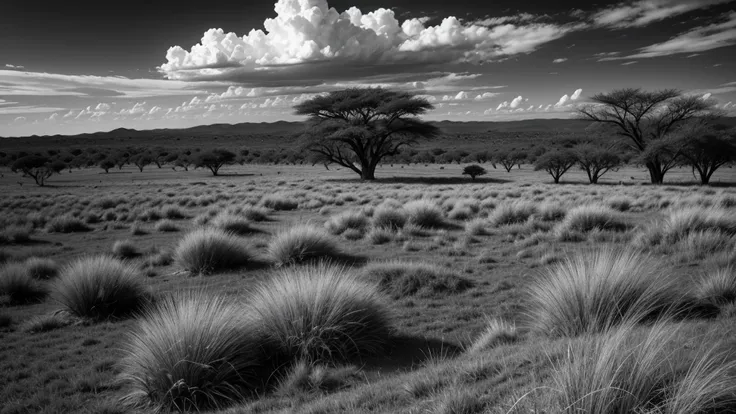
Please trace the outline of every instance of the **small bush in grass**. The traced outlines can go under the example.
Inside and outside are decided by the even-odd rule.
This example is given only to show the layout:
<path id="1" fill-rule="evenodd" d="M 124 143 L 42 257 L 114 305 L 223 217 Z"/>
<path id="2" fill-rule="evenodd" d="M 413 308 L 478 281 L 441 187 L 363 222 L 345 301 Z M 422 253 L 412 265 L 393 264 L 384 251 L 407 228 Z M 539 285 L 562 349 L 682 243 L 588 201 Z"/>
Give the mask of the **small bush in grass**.
<path id="1" fill-rule="evenodd" d="M 375 228 L 395 230 L 403 228 L 407 221 L 406 213 L 402 209 L 385 206 L 382 205 L 374 210 L 372 218 L 372 223 Z"/>
<path id="2" fill-rule="evenodd" d="M 723 267 L 708 273 L 696 283 L 696 297 L 701 300 L 707 301 L 722 306 L 736 302 L 736 269 L 729 267 Z"/>
<path id="3" fill-rule="evenodd" d="M 240 214 L 244 216 L 247 219 L 255 222 L 259 222 L 268 220 L 268 211 L 265 209 L 257 207 L 247 207 L 242 210 Z"/>
<path id="4" fill-rule="evenodd" d="M 325 223 L 325 228 L 331 233 L 335 235 L 340 235 L 349 229 L 358 230 L 364 232 L 369 223 L 368 219 L 365 215 L 358 211 L 345 211 L 337 215 L 333 216 Z"/>
<path id="5" fill-rule="evenodd" d="M 54 233 L 62 233 L 85 232 L 91 230 L 91 228 L 81 220 L 70 215 L 67 215 L 54 218 L 48 223 L 47 227 L 47 231 Z"/>
<path id="6" fill-rule="evenodd" d="M 505 202 L 499 205 L 494 209 L 489 218 L 490 222 L 495 226 L 499 226 L 522 223 L 528 220 L 531 216 L 537 212 L 536 206 L 532 203 L 520 201 L 515 201 L 513 202 Z"/>
<path id="7" fill-rule="evenodd" d="M 36 257 L 26 259 L 25 264 L 27 271 L 33 278 L 46 280 L 54 278 L 58 276 L 59 270 L 58 266 L 54 260 Z"/>
<path id="8" fill-rule="evenodd" d="M 120 365 L 122 382 L 129 387 L 123 401 L 136 407 L 161 411 L 195 411 L 217 409 L 239 402 L 248 397 L 263 385 L 262 370 L 265 364 L 262 337 L 256 322 L 242 307 L 222 297 L 212 296 L 200 291 L 184 291 L 161 299 L 153 306 L 146 310 L 124 344 L 124 356 Z"/>
<path id="9" fill-rule="evenodd" d="M 209 224 L 223 231 L 241 235 L 248 235 L 257 232 L 257 230 L 253 228 L 250 222 L 246 218 L 231 214 L 224 213 L 217 216 L 212 220 L 211 220 Z"/>
<path id="10" fill-rule="evenodd" d="M 585 337 L 571 344 L 565 357 L 552 373 L 559 409 L 554 411 L 570 414 L 584 413 L 597 414 L 620 413 L 670 413 L 675 414 L 732 412 L 736 399 L 736 379 L 733 374 L 736 364 L 710 350 L 704 350 L 691 361 L 683 362 L 685 355 L 672 350 L 679 345 L 678 329 L 660 321 L 655 326 L 639 333 L 634 324 L 629 323 L 599 336 Z"/>
<path id="11" fill-rule="evenodd" d="M 19 304 L 37 302 L 43 300 L 47 294 L 47 290 L 45 286 L 37 280 L 33 278 L 25 264 L 19 263 L 9 263 L 0 267 L 0 296 L 4 295 L 8 297 L 11 304 Z"/>
<path id="12" fill-rule="evenodd" d="M 371 263 L 363 269 L 364 276 L 377 281 L 382 290 L 386 292 L 396 299 L 409 296 L 431 297 L 441 295 L 461 293 L 474 285 L 471 281 L 460 276 L 451 270 L 447 269 L 435 264 L 392 261 L 391 262 Z"/>
<path id="13" fill-rule="evenodd" d="M 342 236 L 346 239 L 352 241 L 362 240 L 365 235 L 365 229 L 348 229 L 342 233 Z"/>
<path id="14" fill-rule="evenodd" d="M 274 194 L 262 197 L 261 203 L 264 207 L 272 209 L 276 211 L 284 211 L 293 210 L 297 209 L 298 205 L 298 201 L 290 198 L 286 195 L 280 194 Z"/>
<path id="15" fill-rule="evenodd" d="M 486 321 L 486 327 L 480 335 L 472 344 L 468 351 L 472 353 L 490 349 L 500 345 L 507 344 L 515 342 L 520 338 L 515 325 L 503 320 L 493 318 Z"/>
<path id="16" fill-rule="evenodd" d="M 586 333 L 599 332 L 626 321 L 639 321 L 671 309 L 680 303 L 681 297 L 670 280 L 661 270 L 661 265 L 650 258 L 634 251 L 608 248 L 576 254 L 550 267 L 544 276 L 534 282 L 529 293 L 528 314 L 532 327 L 551 336 L 574 336 Z"/>
<path id="17" fill-rule="evenodd" d="M 539 206 L 537 214 L 540 219 L 544 221 L 558 221 L 564 219 L 567 213 L 567 209 L 558 203 L 548 202 L 544 202 Z"/>
<path id="18" fill-rule="evenodd" d="M 147 264 L 152 267 L 159 266 L 167 266 L 173 263 L 173 254 L 170 250 L 166 250 L 159 252 L 155 252 L 148 257 Z"/>
<path id="19" fill-rule="evenodd" d="M 133 241 L 129 240 L 117 240 L 113 245 L 112 250 L 112 254 L 117 257 L 123 259 L 131 258 L 139 256 L 140 254 L 136 245 Z"/>
<path id="20" fill-rule="evenodd" d="M 140 220 L 148 222 L 150 221 L 152 222 L 157 221 L 163 218 L 162 216 L 162 212 L 159 210 L 155 208 L 149 208 L 145 210 L 140 214 L 136 217 Z"/>
<path id="21" fill-rule="evenodd" d="M 488 224 L 487 220 L 483 219 L 476 219 L 467 222 L 465 226 L 466 233 L 471 236 L 479 236 L 488 234 L 487 226 Z"/>
<path id="22" fill-rule="evenodd" d="M 194 274 L 209 274 L 217 271 L 233 269 L 244 266 L 254 259 L 254 255 L 246 242 L 233 234 L 214 228 L 201 228 L 193 231 L 184 236 L 176 247 L 174 254 L 174 259 L 177 265 Z"/>
<path id="23" fill-rule="evenodd" d="M 630 226 L 618 213 L 605 206 L 593 205 L 585 205 L 571 209 L 567 214 L 564 219 L 555 229 L 555 233 L 559 235 L 574 233 L 586 233 L 595 230 L 618 231 L 624 231 Z"/>
<path id="24" fill-rule="evenodd" d="M 142 277 L 134 266 L 112 257 L 103 255 L 86 257 L 78 259 L 66 266 L 54 283 L 52 289 L 54 298 L 66 308 L 73 315 L 98 319 L 126 316 L 137 311 L 149 301 L 151 297 Z"/>
<path id="25" fill-rule="evenodd" d="M 341 266 L 321 264 L 286 268 L 262 283 L 254 290 L 248 302 L 269 337 L 270 342 L 284 355 L 292 360 L 321 361 L 329 362 L 346 360 L 376 354 L 383 350 L 391 330 L 391 318 L 387 305 L 375 286 L 362 280 Z"/>
<path id="26" fill-rule="evenodd" d="M 23 243 L 28 243 L 31 239 L 31 235 L 34 229 L 32 223 L 27 223 L 29 224 L 21 225 L 11 224 L 0 231 L 0 244 Z"/>
<path id="27" fill-rule="evenodd" d="M 445 222 L 441 208 L 434 203 L 428 200 L 416 200 L 407 202 L 403 207 L 407 214 L 408 223 L 425 228 L 435 228 L 444 226 Z"/>
<path id="28" fill-rule="evenodd" d="M 631 198 L 624 196 L 619 196 L 617 197 L 613 197 L 607 200 L 608 206 L 613 209 L 618 211 L 623 212 L 630 210 L 634 202 Z"/>
<path id="29" fill-rule="evenodd" d="M 162 232 L 175 232 L 179 230 L 179 228 L 175 222 L 169 219 L 165 219 L 156 223 L 155 228 L 157 231 Z"/>
<path id="30" fill-rule="evenodd" d="M 712 230 L 691 232 L 684 238 L 673 245 L 663 246 L 666 248 L 671 248 L 673 252 L 681 262 L 702 260 L 706 258 L 717 254 L 720 252 L 731 250 L 736 246 L 736 238 L 720 232 Z"/>
<path id="31" fill-rule="evenodd" d="M 366 236 L 367 238 L 372 244 L 377 245 L 388 243 L 392 241 L 395 236 L 392 231 L 385 228 L 373 228 Z"/>
<path id="32" fill-rule="evenodd" d="M 342 255 L 342 250 L 339 246 L 338 242 L 325 231 L 307 224 L 293 226 L 277 233 L 269 243 L 268 248 L 268 253 L 272 260 L 278 265 L 297 263 L 320 258 L 336 258 Z"/>
<path id="33" fill-rule="evenodd" d="M 675 211 L 669 214 L 662 226 L 662 230 L 664 234 L 665 242 L 675 242 L 686 237 L 690 232 L 705 231 L 710 230 L 719 232 L 730 235 L 736 235 L 736 212 L 724 209 L 714 208 L 704 208 L 693 207 Z"/>

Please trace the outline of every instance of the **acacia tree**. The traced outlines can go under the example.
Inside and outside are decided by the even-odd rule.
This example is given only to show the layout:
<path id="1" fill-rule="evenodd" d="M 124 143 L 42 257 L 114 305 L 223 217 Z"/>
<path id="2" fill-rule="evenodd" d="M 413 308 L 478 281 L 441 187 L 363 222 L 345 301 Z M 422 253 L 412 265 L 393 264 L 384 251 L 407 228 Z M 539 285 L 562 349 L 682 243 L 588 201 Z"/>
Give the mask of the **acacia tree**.
<path id="1" fill-rule="evenodd" d="M 574 153 L 569 150 L 554 150 L 541 155 L 535 162 L 535 171 L 541 170 L 545 170 L 553 177 L 554 183 L 558 184 L 561 176 L 565 173 L 577 163 L 577 159 Z"/>
<path id="2" fill-rule="evenodd" d="M 577 112 L 582 118 L 614 126 L 618 135 L 628 138 L 629 146 L 641 154 L 650 175 L 651 183 L 661 184 L 669 164 L 668 158 L 663 159 L 651 148 L 647 149 L 651 144 L 663 139 L 674 132 L 683 124 L 696 119 L 707 120 L 714 116 L 714 102 L 703 99 L 699 96 L 688 96 L 675 89 L 668 89 L 652 92 L 645 91 L 638 88 L 628 88 L 594 95 L 591 99 L 593 104 L 581 107 Z"/>
<path id="3" fill-rule="evenodd" d="M 143 169 L 147 166 L 152 164 L 153 162 L 153 158 L 148 154 L 143 153 L 145 154 L 140 154 L 135 156 L 131 158 L 132 163 L 138 168 L 140 172 L 143 172 Z"/>
<path id="4" fill-rule="evenodd" d="M 622 163 L 621 157 L 609 148 L 604 148 L 591 144 L 578 144 L 573 150 L 580 168 L 585 171 L 591 184 L 596 184 L 601 176 L 607 172 L 618 168 Z"/>
<path id="5" fill-rule="evenodd" d="M 302 137 L 306 149 L 322 155 L 330 162 L 346 167 L 358 174 L 364 180 L 374 180 L 376 167 L 384 157 L 398 154 L 402 148 L 413 145 L 421 138 L 431 138 L 437 136 L 439 132 L 437 127 L 420 119 L 419 116 L 434 108 L 430 102 L 406 92 L 393 91 L 382 88 L 351 88 L 312 98 L 295 106 L 296 115 L 308 115 L 307 129 Z"/>
<path id="6" fill-rule="evenodd" d="M 516 164 L 520 169 L 521 162 L 528 157 L 526 153 L 518 151 L 508 151 L 502 150 L 495 153 L 493 159 L 494 165 L 494 169 L 496 163 L 501 164 L 508 173 L 512 170 Z"/>
<path id="7" fill-rule="evenodd" d="M 477 164 L 473 164 L 465 167 L 462 173 L 462 175 L 468 175 L 470 176 L 472 181 L 474 181 L 477 176 L 485 175 L 487 173 L 486 169 Z"/>
<path id="8" fill-rule="evenodd" d="M 20 172 L 24 176 L 32 178 L 38 186 L 44 186 L 47 179 L 53 175 L 59 173 L 67 167 L 61 160 L 53 161 L 49 158 L 44 156 L 29 155 L 17 159 L 11 166 L 11 171 L 16 172 Z"/>
<path id="9" fill-rule="evenodd" d="M 716 127 L 712 128 L 703 128 L 697 129 L 683 133 L 680 138 L 681 141 L 680 152 L 686 163 L 693 168 L 693 174 L 696 170 L 700 177 L 701 185 L 707 185 L 711 177 L 716 170 L 722 166 L 736 162 L 736 130 L 732 129 L 728 131 L 723 128 Z"/>
<path id="10" fill-rule="evenodd" d="M 219 170 L 225 165 L 234 163 L 237 154 L 224 149 L 215 149 L 210 151 L 199 153 L 195 158 L 194 163 L 197 168 L 207 168 L 212 172 L 213 176 L 218 176 Z"/>

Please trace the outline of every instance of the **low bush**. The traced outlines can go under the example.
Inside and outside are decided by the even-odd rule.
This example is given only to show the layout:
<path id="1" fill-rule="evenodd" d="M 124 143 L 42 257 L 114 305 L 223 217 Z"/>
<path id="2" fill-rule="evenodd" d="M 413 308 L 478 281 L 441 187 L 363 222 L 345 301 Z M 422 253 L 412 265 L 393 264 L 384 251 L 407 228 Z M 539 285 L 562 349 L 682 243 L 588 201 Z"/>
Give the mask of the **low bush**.
<path id="1" fill-rule="evenodd" d="M 437 204 L 428 200 L 414 200 L 406 203 L 403 207 L 407 214 L 407 219 L 408 223 L 421 227 L 428 228 L 436 228 L 444 226 L 445 222 L 442 210 Z"/>
<path id="2" fill-rule="evenodd" d="M 276 211 L 284 211 L 293 210 L 297 209 L 298 205 L 299 204 L 297 200 L 294 200 L 283 194 L 275 194 L 269 195 L 263 197 L 261 201 L 261 205 L 267 208 L 272 209 Z"/>
<path id="3" fill-rule="evenodd" d="M 47 291 L 46 287 L 31 275 L 27 266 L 22 263 L 8 263 L 0 267 L 0 296 L 4 295 L 8 297 L 11 304 L 20 304 L 36 302 L 43 300 L 47 296 Z"/>
<path id="4" fill-rule="evenodd" d="M 214 228 L 200 228 L 194 230 L 183 237 L 178 244 L 174 252 L 174 260 L 177 265 L 193 274 L 199 274 L 204 275 L 213 273 L 218 271 L 235 269 L 247 265 L 255 256 L 250 247 L 244 240 L 230 233 Z"/>
<path id="5" fill-rule="evenodd" d="M 248 235 L 257 232 L 257 230 L 253 228 L 250 221 L 243 217 L 237 215 L 224 213 L 216 216 L 209 224 L 223 231 L 233 233 L 239 235 Z"/>
<path id="6" fill-rule="evenodd" d="M 364 233 L 369 224 L 369 220 L 365 215 L 358 211 L 353 211 L 349 210 L 333 216 L 325 222 L 325 227 L 331 234 L 338 235 L 342 234 L 347 230 L 357 230 Z"/>
<path id="7" fill-rule="evenodd" d="M 156 231 L 163 232 L 175 232 L 179 230 L 179 228 L 175 222 L 173 220 L 169 219 L 165 219 L 156 223 L 155 227 Z"/>
<path id="8" fill-rule="evenodd" d="M 137 311 L 152 298 L 142 277 L 134 266 L 112 257 L 103 255 L 86 257 L 78 259 L 66 266 L 54 283 L 52 289 L 53 297 L 60 303 L 73 315 L 98 319 L 127 316 Z"/>
<path id="9" fill-rule="evenodd" d="M 54 233 L 69 233 L 90 231 L 92 229 L 81 220 L 70 215 L 67 215 L 54 218 L 50 220 L 47 226 L 47 231 Z"/>
<path id="10" fill-rule="evenodd" d="M 403 228 L 407 221 L 407 219 L 405 211 L 399 208 L 393 208 L 381 205 L 373 211 L 372 222 L 374 228 L 396 230 Z"/>
<path id="11" fill-rule="evenodd" d="M 381 289 L 396 299 L 409 296 L 432 297 L 460 293 L 472 287 L 473 283 L 450 270 L 435 264 L 392 261 L 388 262 L 371 263 L 362 270 L 364 276 L 377 282 Z"/>
<path id="12" fill-rule="evenodd" d="M 29 223 L 24 225 L 11 224 L 0 230 L 0 244 L 14 244 L 26 243 L 30 241 L 34 229 L 33 224 Z"/>
<path id="13" fill-rule="evenodd" d="M 337 258 L 343 254 L 342 250 L 336 240 L 323 230 L 307 224 L 302 224 L 290 227 L 277 233 L 268 244 L 268 256 L 278 265 L 283 265 L 297 263 L 315 259 L 326 258 Z"/>
<path id="14" fill-rule="evenodd" d="M 490 215 L 489 220 L 494 226 L 499 226 L 522 223 L 526 221 L 538 211 L 535 205 L 529 202 L 519 201 L 514 201 L 512 202 L 505 202 L 497 206 Z"/>
<path id="15" fill-rule="evenodd" d="M 136 245 L 137 244 L 130 240 L 117 240 L 113 245 L 112 250 L 112 254 L 116 257 L 123 259 L 127 259 L 139 256 L 140 254 Z"/>
<path id="16" fill-rule="evenodd" d="M 55 278 L 59 272 L 59 268 L 56 262 L 51 259 L 35 257 L 26 258 L 25 264 L 27 271 L 33 278 L 44 280 Z"/>
<path id="17" fill-rule="evenodd" d="M 555 229 L 555 234 L 560 235 L 574 233 L 586 233 L 594 230 L 609 231 L 624 231 L 630 226 L 618 213 L 608 207 L 597 205 L 582 205 L 574 208 L 567 212 L 566 216 Z"/>
<path id="18" fill-rule="evenodd" d="M 378 245 L 388 243 L 394 240 L 395 234 L 394 232 L 388 229 L 384 228 L 373 228 L 367 233 L 366 237 L 371 244 Z"/>
<path id="19" fill-rule="evenodd" d="M 697 282 L 695 292 L 698 299 L 716 304 L 722 306 L 736 302 L 736 270 L 732 267 L 723 267 L 709 272 Z"/>
<path id="20" fill-rule="evenodd" d="M 220 409 L 243 400 L 262 387 L 264 382 L 263 368 L 266 364 L 263 339 L 257 324 L 242 307 L 222 297 L 212 296 L 200 291 L 184 291 L 165 297 L 146 310 L 124 344 L 124 356 L 120 365 L 122 382 L 127 386 L 124 402 L 142 409 L 161 411 L 195 411 Z"/>
<path id="21" fill-rule="evenodd" d="M 270 342 L 286 357 L 294 361 L 298 360 L 330 362 L 347 360 L 379 353 L 384 347 L 391 331 L 391 317 L 386 303 L 374 285 L 366 282 L 341 266 L 321 264 L 286 268 L 258 286 L 247 301 L 269 337 Z"/>

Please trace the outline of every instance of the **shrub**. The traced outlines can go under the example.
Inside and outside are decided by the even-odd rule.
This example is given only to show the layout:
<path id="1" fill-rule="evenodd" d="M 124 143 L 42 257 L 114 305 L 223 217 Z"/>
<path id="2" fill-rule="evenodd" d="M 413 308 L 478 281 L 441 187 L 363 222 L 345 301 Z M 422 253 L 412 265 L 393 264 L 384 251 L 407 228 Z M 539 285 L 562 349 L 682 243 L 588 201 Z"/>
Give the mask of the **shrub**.
<path id="1" fill-rule="evenodd" d="M 280 211 L 295 210 L 298 206 L 298 201 L 290 199 L 287 195 L 279 194 L 272 195 L 268 195 L 263 197 L 261 203 L 264 207 L 274 209 L 272 210 Z"/>
<path id="2" fill-rule="evenodd" d="M 208 274 L 219 271 L 233 269 L 244 266 L 252 260 L 254 256 L 249 247 L 244 241 L 233 234 L 214 228 L 201 228 L 194 230 L 183 237 L 177 246 L 174 253 L 174 261 L 179 266 L 193 274 Z"/>
<path id="3" fill-rule="evenodd" d="M 724 209 L 716 208 L 704 208 L 693 207 L 671 212 L 662 226 L 665 239 L 664 242 L 673 242 L 684 238 L 691 232 L 711 230 L 730 235 L 736 235 L 736 212 Z"/>
<path id="4" fill-rule="evenodd" d="M 466 223 L 465 228 L 467 234 L 471 236 L 479 236 L 488 234 L 488 231 L 486 227 L 488 223 L 485 219 L 475 219 Z"/>
<path id="5" fill-rule="evenodd" d="M 406 223 L 407 219 L 405 212 L 401 209 L 388 207 L 389 206 L 380 206 L 374 210 L 372 221 L 374 228 L 396 230 L 403 228 Z"/>
<path id="6" fill-rule="evenodd" d="M 135 267 L 112 257 L 106 256 L 91 256 L 78 259 L 64 268 L 52 288 L 55 299 L 59 302 L 73 315 L 97 319 L 126 316 L 137 311 L 151 298 L 142 278 L 138 273 Z"/>
<path id="7" fill-rule="evenodd" d="M 407 213 L 407 218 L 409 223 L 418 226 L 428 228 L 433 228 L 442 227 L 445 223 L 442 211 L 436 204 L 428 200 L 416 200 L 407 202 L 404 206 L 404 209 Z"/>
<path id="8" fill-rule="evenodd" d="M 11 304 L 21 304 L 41 301 L 47 295 L 47 291 L 44 285 L 32 277 L 28 270 L 27 266 L 21 263 L 9 263 L 4 265 L 0 269 L 0 295 L 4 295 L 8 297 Z"/>
<path id="9" fill-rule="evenodd" d="M 619 196 L 617 197 L 613 197 L 607 200 L 608 206 L 615 210 L 623 212 L 630 210 L 633 204 L 633 200 L 631 198 L 624 196 Z"/>
<path id="10" fill-rule="evenodd" d="M 37 333 L 46 332 L 62 328 L 74 324 L 75 320 L 68 312 L 56 312 L 52 314 L 33 317 L 23 324 L 21 331 L 29 333 Z"/>
<path id="11" fill-rule="evenodd" d="M 335 235 L 340 235 L 349 229 L 358 230 L 364 232 L 368 225 L 368 218 L 359 211 L 345 211 L 337 215 L 331 217 L 325 224 L 325 228 L 331 233 Z"/>
<path id="12" fill-rule="evenodd" d="M 179 207 L 173 205 L 169 205 L 162 209 L 161 214 L 166 218 L 171 220 L 182 219 L 186 218 L 186 216 Z"/>
<path id="13" fill-rule="evenodd" d="M 474 181 L 477 176 L 485 175 L 487 173 L 486 169 L 476 164 L 472 164 L 474 165 L 469 165 L 464 168 L 462 174 L 463 175 L 469 175 L 473 181 Z"/>
<path id="14" fill-rule="evenodd" d="M 31 257 L 24 262 L 28 273 L 35 279 L 50 279 L 58 276 L 59 270 L 55 260 L 35 257 Z"/>
<path id="15" fill-rule="evenodd" d="M 62 233 L 85 232 L 92 229 L 88 226 L 81 220 L 70 215 L 67 215 L 54 218 L 48 223 L 47 228 L 48 232 Z"/>
<path id="16" fill-rule="evenodd" d="M 471 281 L 459 276 L 454 272 L 434 264 L 391 261 L 392 262 L 372 263 L 365 267 L 362 272 L 365 277 L 377 281 L 381 289 L 396 299 L 409 296 L 432 297 L 463 292 L 474 285 Z"/>
<path id="17" fill-rule="evenodd" d="M 141 223 L 137 222 L 136 222 L 131 225 L 130 230 L 131 235 L 137 236 L 139 235 L 143 235 L 147 234 L 147 232 L 145 228 Z"/>
<path id="18" fill-rule="evenodd" d="M 160 221 L 156 223 L 155 228 L 157 231 L 162 232 L 175 232 L 179 230 L 177 224 L 173 221 L 169 219 L 165 219 Z"/>
<path id="19" fill-rule="evenodd" d="M 231 214 L 225 213 L 217 216 L 212 220 L 210 222 L 211 225 L 223 231 L 241 235 L 247 235 L 258 231 L 253 228 L 248 220 L 242 217 Z"/>
<path id="20" fill-rule="evenodd" d="M 366 283 L 342 267 L 321 263 L 316 265 L 286 268 L 258 286 L 249 298 L 249 303 L 272 343 L 288 358 L 311 361 L 338 361 L 376 354 L 383 349 L 390 334 L 390 315 L 386 304 L 374 285 Z"/>
<path id="21" fill-rule="evenodd" d="M 514 325 L 506 321 L 493 318 L 486 321 L 486 327 L 479 337 L 476 339 L 468 350 L 468 352 L 474 353 L 493 348 L 499 345 L 507 344 L 515 342 L 519 339 L 519 335 Z"/>
<path id="22" fill-rule="evenodd" d="M 555 228 L 555 232 L 559 235 L 579 232 L 584 233 L 596 230 L 625 231 L 628 227 L 628 223 L 620 217 L 618 213 L 605 206 L 595 205 L 584 205 L 573 208 L 569 211 L 562 222 Z"/>
<path id="23" fill-rule="evenodd" d="M 520 201 L 515 201 L 511 202 L 505 202 L 497 206 L 490 216 L 489 219 L 492 224 L 496 226 L 500 226 L 512 224 L 522 223 L 529 219 L 534 214 L 537 212 L 536 206 L 532 203 Z"/>
<path id="24" fill-rule="evenodd" d="M 660 321 L 641 335 L 636 332 L 634 325 L 630 323 L 600 336 L 587 337 L 571 344 L 562 362 L 553 373 L 553 379 L 556 384 L 559 412 L 600 414 L 615 413 L 671 413 L 676 414 L 730 412 L 733 406 L 736 393 L 736 382 L 733 373 L 736 363 L 726 362 L 718 355 L 711 351 L 703 352 L 687 365 L 684 371 L 680 354 L 671 350 L 677 340 L 678 330 Z"/>
<path id="25" fill-rule="evenodd" d="M 372 244 L 377 245 L 384 244 L 390 242 L 394 239 L 394 234 L 392 231 L 385 228 L 374 228 L 367 234 L 367 238 Z"/>
<path id="26" fill-rule="evenodd" d="M 539 206 L 537 214 L 540 219 L 548 222 L 552 221 L 556 221 L 564 219 L 567 214 L 567 210 L 565 207 L 561 206 L 559 202 L 552 202 L 548 201 L 543 203 Z"/>
<path id="27" fill-rule="evenodd" d="M 696 297 L 701 300 L 707 301 L 721 306 L 736 302 L 736 269 L 729 267 L 723 267 L 710 272 L 697 282 L 696 287 Z"/>
<path id="28" fill-rule="evenodd" d="M 323 230 L 317 228 L 307 224 L 293 226 L 281 231 L 271 240 L 268 246 L 268 253 L 272 260 L 278 265 L 283 265 L 293 263 L 298 263 L 314 259 L 323 258 L 336 258 L 342 255 L 342 251 L 336 240 Z"/>
<path id="29" fill-rule="evenodd" d="M 130 240 L 117 240 L 113 245 L 112 250 L 112 254 L 117 257 L 123 259 L 131 258 L 136 257 L 140 254 L 134 242 Z"/>
<path id="30" fill-rule="evenodd" d="M 260 387 L 263 381 L 259 373 L 264 363 L 263 340 L 252 317 L 240 306 L 226 299 L 196 291 L 183 291 L 164 298 L 145 311 L 124 345 L 124 357 L 121 362 L 121 379 L 130 389 L 123 401 L 141 408 L 152 408 L 159 411 L 194 411 L 219 409 L 242 400 Z"/>
<path id="31" fill-rule="evenodd" d="M 33 225 L 29 223 L 24 225 L 11 224 L 0 231 L 0 244 L 9 243 L 28 243 L 31 239 L 31 234 L 33 231 Z"/>
<path id="32" fill-rule="evenodd" d="M 241 215 L 242 215 L 247 219 L 255 222 L 259 222 L 268 220 L 268 211 L 265 209 L 257 207 L 246 207 L 241 211 Z"/>
<path id="33" fill-rule="evenodd" d="M 534 282 L 530 289 L 528 314 L 533 328 L 553 336 L 574 336 L 585 333 L 599 332 L 626 321 L 636 322 L 673 308 L 680 302 L 680 296 L 673 284 L 660 269 L 661 265 L 648 257 L 633 251 L 607 248 L 600 250 L 585 252 L 567 258 L 549 268 L 544 276 Z"/>

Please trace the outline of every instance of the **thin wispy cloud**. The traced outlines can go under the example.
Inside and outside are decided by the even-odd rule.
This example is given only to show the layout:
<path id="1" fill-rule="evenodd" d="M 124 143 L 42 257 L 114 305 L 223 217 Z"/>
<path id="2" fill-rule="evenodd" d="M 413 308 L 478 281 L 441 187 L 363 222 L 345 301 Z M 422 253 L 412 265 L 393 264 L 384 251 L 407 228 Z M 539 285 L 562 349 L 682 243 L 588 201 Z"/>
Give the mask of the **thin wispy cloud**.
<path id="1" fill-rule="evenodd" d="M 642 27 L 660 21 L 682 15 L 689 12 L 731 2 L 732 0 L 638 0 L 631 2 L 623 2 L 600 11 L 594 14 L 593 21 L 598 26 L 610 27 L 620 29 L 634 27 Z"/>

